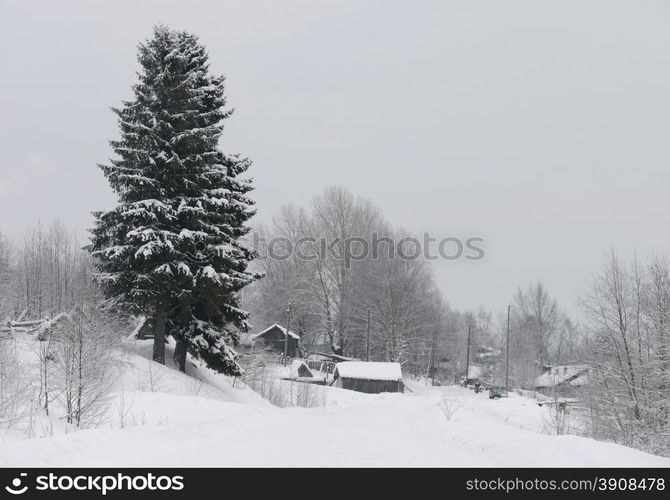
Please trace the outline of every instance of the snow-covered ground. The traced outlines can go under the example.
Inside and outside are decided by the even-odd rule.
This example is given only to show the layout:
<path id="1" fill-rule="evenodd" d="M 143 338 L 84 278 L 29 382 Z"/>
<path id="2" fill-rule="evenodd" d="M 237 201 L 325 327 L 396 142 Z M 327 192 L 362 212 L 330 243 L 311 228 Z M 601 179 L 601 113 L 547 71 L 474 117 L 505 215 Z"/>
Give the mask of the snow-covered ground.
<path id="1" fill-rule="evenodd" d="M 323 392 L 322 408 L 279 408 L 271 405 L 238 380 L 217 375 L 201 367 L 188 366 L 202 381 L 148 362 L 149 343 L 131 342 L 125 345 L 123 377 L 118 381 L 106 424 L 100 428 L 66 432 L 62 427 L 43 438 L 21 439 L 4 432 L 0 450 L 0 466 L 98 466 L 102 467 L 141 466 L 494 466 L 529 467 L 554 466 L 587 467 L 615 466 L 670 467 L 670 459 L 653 456 L 633 449 L 574 436 L 551 436 L 544 433 L 548 409 L 538 407 L 532 399 L 514 394 L 507 399 L 489 400 L 486 394 L 455 387 L 435 388 L 409 382 L 410 392 L 403 394 L 366 395 L 334 388 L 312 387 Z M 298 383 L 282 382 L 289 389 L 298 391 Z"/>

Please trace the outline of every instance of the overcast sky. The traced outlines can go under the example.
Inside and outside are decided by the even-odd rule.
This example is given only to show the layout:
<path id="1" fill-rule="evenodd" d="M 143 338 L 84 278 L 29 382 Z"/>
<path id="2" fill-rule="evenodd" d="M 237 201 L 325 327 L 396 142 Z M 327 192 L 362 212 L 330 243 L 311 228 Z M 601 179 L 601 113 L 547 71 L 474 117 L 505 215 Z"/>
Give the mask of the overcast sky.
<path id="1" fill-rule="evenodd" d="M 95 163 L 106 162 L 112 153 L 107 141 L 118 136 L 114 115 L 108 109 L 129 96 L 136 69 L 136 46 L 158 22 L 196 32 L 209 50 L 213 71 L 227 75 L 227 95 L 236 112 L 227 123 L 221 147 L 251 157 L 259 219 L 267 220 L 288 200 L 304 205 L 326 185 L 338 184 L 375 201 L 392 223 L 417 233 L 428 231 L 438 236 L 483 236 L 486 258 L 478 262 L 440 262 L 434 265 L 445 296 L 454 306 L 503 309 L 516 288 L 540 279 L 567 309 L 576 311 L 575 302 L 611 246 L 624 253 L 662 251 L 670 246 L 668 217 L 670 181 L 670 2 L 661 0 L 293 1 L 129 1 L 89 2 L 0 0 L 0 231 L 21 235 L 25 227 L 56 218 L 83 231 L 91 225 L 90 211 L 111 206 L 115 198 Z"/>

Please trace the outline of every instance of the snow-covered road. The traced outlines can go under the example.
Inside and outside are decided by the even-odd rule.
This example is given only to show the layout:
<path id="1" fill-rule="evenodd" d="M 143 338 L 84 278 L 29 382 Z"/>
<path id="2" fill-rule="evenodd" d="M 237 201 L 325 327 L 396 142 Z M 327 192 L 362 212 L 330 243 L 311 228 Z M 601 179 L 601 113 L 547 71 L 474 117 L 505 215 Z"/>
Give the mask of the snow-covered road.
<path id="1" fill-rule="evenodd" d="M 133 425 L 125 428 L 89 430 L 46 438 L 6 443 L 0 449 L 0 466 L 390 466 L 506 466 L 519 467 L 564 466 L 590 467 L 615 466 L 670 467 L 670 460 L 616 445 L 573 436 L 550 436 L 542 433 L 546 409 L 541 409 L 529 399 L 518 396 L 492 401 L 485 396 L 458 388 L 426 389 L 417 394 L 351 395 L 340 392 L 330 395 L 329 405 L 322 408 L 278 408 L 260 404 L 240 403 L 173 394 L 140 392 L 124 395 L 132 404 Z M 446 419 L 441 394 L 445 393 L 451 419 Z"/>
<path id="2" fill-rule="evenodd" d="M 532 399 L 513 394 L 508 399 L 490 400 L 486 393 L 477 394 L 459 387 L 429 387 L 416 382 L 408 382 L 410 393 L 370 395 L 336 388 L 286 382 L 279 382 L 292 398 L 302 390 L 320 391 L 314 399 L 321 406 L 312 408 L 272 406 L 243 383 L 194 364 L 188 366 L 192 377 L 180 373 L 170 364 L 163 366 L 150 362 L 151 341 L 128 341 L 120 354 L 121 368 L 103 426 L 87 430 L 67 429 L 53 407 L 50 417 L 35 415 L 30 426 L 31 432 L 19 429 L 0 431 L 0 466 L 26 467 L 231 466 L 481 466 L 526 467 L 554 466 L 593 467 L 617 466 L 670 467 L 670 460 L 613 444 L 575 436 L 552 436 L 544 432 L 550 409 L 538 407 Z M 17 344 L 26 367 L 34 365 L 31 338 Z"/>

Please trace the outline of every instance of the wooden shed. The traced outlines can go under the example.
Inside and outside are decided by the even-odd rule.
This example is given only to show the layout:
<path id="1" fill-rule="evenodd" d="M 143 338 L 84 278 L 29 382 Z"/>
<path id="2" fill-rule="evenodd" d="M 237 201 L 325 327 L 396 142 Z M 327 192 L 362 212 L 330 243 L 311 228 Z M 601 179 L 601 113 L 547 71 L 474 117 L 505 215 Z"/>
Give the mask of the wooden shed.
<path id="1" fill-rule="evenodd" d="M 324 385 L 326 384 L 326 377 L 320 374 L 316 377 L 304 359 L 293 359 L 290 366 L 286 366 L 277 371 L 280 379 L 297 382 Z"/>
<path id="2" fill-rule="evenodd" d="M 333 376 L 334 384 L 338 387 L 365 393 L 400 392 L 404 392 L 404 384 L 402 380 L 402 373 L 400 364 L 392 362 L 379 362 L 345 361 L 337 364 Z"/>
<path id="3" fill-rule="evenodd" d="M 274 324 L 252 337 L 253 344 L 261 344 L 270 349 L 277 354 L 284 355 L 286 336 L 286 328 L 278 324 Z M 300 336 L 289 330 L 288 335 L 287 355 L 290 357 L 298 357 L 300 354 Z"/>

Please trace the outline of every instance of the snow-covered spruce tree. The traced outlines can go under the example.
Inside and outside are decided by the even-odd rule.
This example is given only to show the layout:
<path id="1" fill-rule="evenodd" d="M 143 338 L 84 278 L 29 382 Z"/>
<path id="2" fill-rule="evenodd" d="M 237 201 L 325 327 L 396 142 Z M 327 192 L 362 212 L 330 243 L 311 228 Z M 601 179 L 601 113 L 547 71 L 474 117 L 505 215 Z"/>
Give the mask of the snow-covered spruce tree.
<path id="1" fill-rule="evenodd" d="M 238 308 L 237 292 L 257 277 L 246 269 L 255 253 L 238 243 L 249 230 L 245 224 L 254 212 L 247 194 L 252 188 L 250 180 L 239 178 L 251 164 L 248 160 L 224 153 L 217 148 L 224 121 L 231 113 L 225 110 L 224 77 L 209 74 L 207 53 L 195 35 L 158 26 L 149 40 L 139 46 L 139 82 L 133 87 L 134 98 L 113 111 L 118 115 L 122 139 L 110 142 L 118 158 L 100 167 L 120 199 L 118 205 L 109 211 L 97 212 L 90 249 L 97 259 L 98 279 L 111 305 L 125 310 L 153 316 L 155 325 L 154 360 L 163 363 L 165 356 L 164 338 L 166 326 L 177 342 L 175 360 L 183 372 L 187 350 L 204 360 L 210 367 L 227 374 L 238 374 L 240 370 L 233 347 L 238 341 L 236 330 L 246 330 L 248 314 Z"/>

